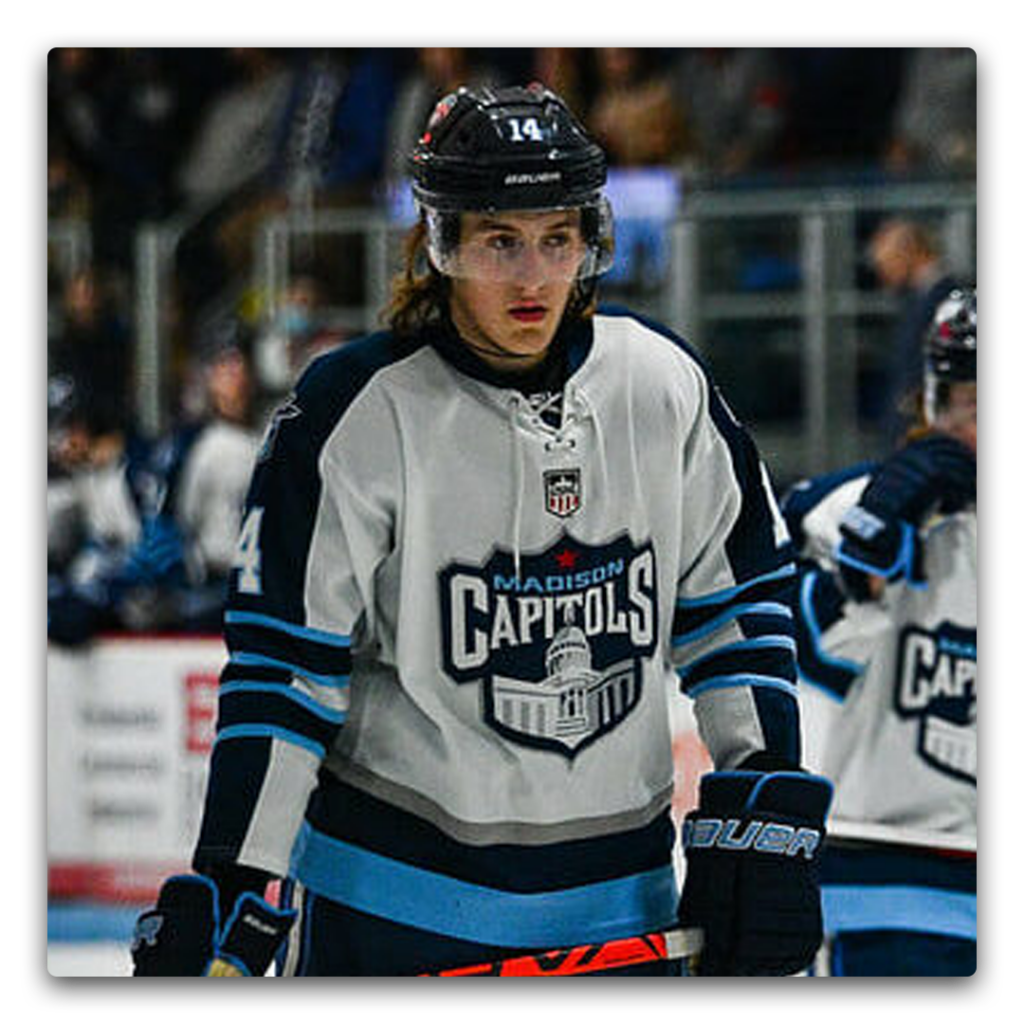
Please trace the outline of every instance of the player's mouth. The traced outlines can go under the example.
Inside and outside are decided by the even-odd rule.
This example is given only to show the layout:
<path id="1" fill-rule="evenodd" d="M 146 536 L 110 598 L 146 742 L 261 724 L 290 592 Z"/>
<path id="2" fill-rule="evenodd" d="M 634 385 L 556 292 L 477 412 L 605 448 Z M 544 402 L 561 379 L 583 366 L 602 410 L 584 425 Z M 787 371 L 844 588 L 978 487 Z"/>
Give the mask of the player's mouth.
<path id="1" fill-rule="evenodd" d="M 535 303 L 521 303 L 509 308 L 509 313 L 514 319 L 523 324 L 530 324 L 537 323 L 543 320 L 547 312 L 547 308 L 541 304 Z"/>

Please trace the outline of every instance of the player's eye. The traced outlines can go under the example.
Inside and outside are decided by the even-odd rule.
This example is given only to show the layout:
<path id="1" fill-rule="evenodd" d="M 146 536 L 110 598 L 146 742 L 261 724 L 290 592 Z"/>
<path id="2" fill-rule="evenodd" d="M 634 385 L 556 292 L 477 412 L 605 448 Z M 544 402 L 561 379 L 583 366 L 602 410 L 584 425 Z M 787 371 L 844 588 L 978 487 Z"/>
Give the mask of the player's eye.
<path id="1" fill-rule="evenodd" d="M 516 236 L 509 234 L 492 234 L 486 238 L 485 245 L 490 249 L 497 252 L 508 253 L 514 252 L 521 247 L 521 242 Z"/>

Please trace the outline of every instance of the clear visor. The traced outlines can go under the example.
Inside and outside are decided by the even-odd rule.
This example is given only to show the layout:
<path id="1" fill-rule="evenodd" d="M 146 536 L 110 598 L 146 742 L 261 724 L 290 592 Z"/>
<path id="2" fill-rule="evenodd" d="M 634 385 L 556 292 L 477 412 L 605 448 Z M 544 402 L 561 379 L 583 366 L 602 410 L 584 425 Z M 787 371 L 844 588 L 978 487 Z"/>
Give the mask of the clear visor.
<path id="1" fill-rule="evenodd" d="M 496 283 L 551 281 L 569 281 L 596 276 L 608 270 L 613 263 L 613 237 L 610 205 L 603 199 L 590 207 L 535 211 L 511 211 L 444 213 L 425 207 L 428 252 L 432 265 L 445 276 Z"/>

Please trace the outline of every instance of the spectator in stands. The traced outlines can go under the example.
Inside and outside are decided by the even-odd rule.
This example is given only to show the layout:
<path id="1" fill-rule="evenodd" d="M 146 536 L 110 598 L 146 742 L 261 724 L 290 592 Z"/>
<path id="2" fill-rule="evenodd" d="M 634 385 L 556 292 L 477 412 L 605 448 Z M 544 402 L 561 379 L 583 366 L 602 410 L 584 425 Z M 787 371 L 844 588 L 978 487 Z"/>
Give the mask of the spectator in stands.
<path id="1" fill-rule="evenodd" d="M 79 403 L 87 399 L 91 406 L 102 410 L 104 419 L 125 428 L 129 425 L 128 403 L 131 365 L 131 335 L 117 296 L 114 277 L 103 269 L 89 268 L 76 273 L 65 283 L 61 302 L 55 312 L 53 331 L 48 340 L 48 374 L 50 378 L 60 377 L 74 390 Z"/>
<path id="2" fill-rule="evenodd" d="M 88 164 L 97 139 L 96 122 L 98 118 L 95 100 L 97 83 L 102 76 L 103 62 L 106 52 L 85 48 L 60 47 L 52 49 L 48 56 L 47 78 L 48 90 L 48 129 L 62 139 L 77 153 L 83 165 Z"/>
<path id="3" fill-rule="evenodd" d="M 789 114 L 785 148 L 789 164 L 804 172 L 869 171 L 880 166 L 887 138 L 893 106 L 898 95 L 905 58 L 904 51 L 896 48 L 806 47 L 779 51 L 778 56 L 783 65 L 789 84 Z"/>
<path id="4" fill-rule="evenodd" d="M 444 97 L 462 85 L 497 84 L 497 74 L 471 50 L 460 47 L 424 47 L 416 50 L 414 66 L 403 76 L 389 120 L 387 144 L 387 185 L 392 190 L 405 186 L 406 170 L 404 155 L 413 149 L 434 106 Z"/>
<path id="5" fill-rule="evenodd" d="M 48 636 L 54 642 L 66 644 L 86 643 L 99 629 L 120 627 L 122 621 L 117 608 L 125 592 L 115 584 L 141 534 L 141 467 L 144 463 L 144 448 L 136 442 L 130 444 L 120 424 L 111 417 L 109 407 L 69 388 L 60 377 L 51 379 L 48 439 L 47 531 L 48 535 Z"/>
<path id="6" fill-rule="evenodd" d="M 101 260 L 127 269 L 133 260 L 135 228 L 143 220 L 158 222 L 172 213 L 174 203 L 173 166 L 187 136 L 194 99 L 179 51 L 148 48 L 87 49 L 83 48 L 58 48 L 51 51 L 49 69 L 48 134 L 56 150 L 87 183 L 92 202 L 91 219 L 95 250 Z"/>
<path id="7" fill-rule="evenodd" d="M 111 52 L 112 64 L 104 99 L 104 108 L 110 121 L 108 134 L 109 146 L 105 167 L 115 205 L 111 214 L 132 228 L 142 220 L 158 222 L 172 214 L 176 198 L 174 169 L 189 137 L 191 123 L 195 118 L 196 97 L 192 94 L 187 73 L 191 66 L 180 50 L 153 48 L 121 48 Z M 133 232 L 129 231 L 125 240 L 128 253 L 132 252 Z"/>
<path id="8" fill-rule="evenodd" d="M 581 113 L 588 109 L 591 87 L 589 80 L 590 67 L 586 51 L 572 47 L 538 47 L 533 52 L 532 78 L 542 83 L 560 95 L 572 111 Z"/>
<path id="9" fill-rule="evenodd" d="M 51 133 L 49 138 L 47 160 L 47 215 L 49 221 L 64 219 L 88 219 L 91 207 L 91 196 L 84 176 L 69 155 L 67 145 L 59 135 Z"/>
<path id="10" fill-rule="evenodd" d="M 702 48 L 680 50 L 673 63 L 672 82 L 677 105 L 687 113 L 695 147 L 690 160 L 696 170 L 718 176 L 731 176 L 764 169 L 774 165 L 779 159 L 779 148 L 787 115 L 787 100 L 784 74 L 774 50 L 762 48 Z"/>
<path id="11" fill-rule="evenodd" d="M 192 147 L 179 169 L 178 185 L 189 214 L 208 209 L 238 193 L 243 187 L 257 179 L 269 166 L 274 154 L 274 145 L 279 134 L 294 73 L 286 61 L 274 50 L 237 48 L 229 51 L 238 73 L 238 83 L 220 94 L 206 111 Z"/>
<path id="12" fill-rule="evenodd" d="M 918 410 L 907 408 L 907 396 L 913 392 L 920 379 L 922 360 L 921 341 L 939 303 L 955 287 L 956 281 L 946 268 L 934 237 L 922 224 L 900 217 L 886 220 L 874 231 L 869 248 L 869 260 L 882 288 L 895 294 L 899 302 L 899 310 L 888 361 L 882 409 L 892 411 L 885 414 L 884 430 L 888 441 L 892 446 L 902 437 Z"/>
<path id="13" fill-rule="evenodd" d="M 266 176 L 265 186 L 270 197 L 285 195 L 289 212 L 310 213 L 316 208 L 368 208 L 377 200 L 385 166 L 387 132 L 398 84 L 394 54 L 387 49 L 317 50 L 301 56 L 273 166 Z M 299 235 L 304 258 L 320 260 L 334 301 L 340 305 L 355 307 L 365 304 L 366 242 L 357 231 Z"/>
<path id="14" fill-rule="evenodd" d="M 968 48 L 922 48 L 911 51 L 894 114 L 892 135 L 886 155 L 887 168 L 899 172 L 921 172 L 937 175 L 974 174 L 976 169 L 977 119 L 977 60 L 975 52 Z"/>
<path id="15" fill-rule="evenodd" d="M 314 270 L 298 271 L 287 283 L 278 297 L 273 317 L 256 333 L 253 345 L 253 365 L 260 398 L 276 405 L 293 386 L 301 369 L 308 360 L 310 345 L 329 327 L 323 307 L 325 300 L 325 287 L 320 277 Z"/>
<path id="16" fill-rule="evenodd" d="M 282 196 L 267 197 L 261 181 L 273 163 L 295 77 L 295 70 L 277 50 L 237 48 L 229 52 L 238 74 L 238 82 L 218 95 L 205 112 L 192 145 L 178 169 L 178 188 L 182 198 L 182 211 L 192 227 L 192 233 L 183 240 L 178 262 L 185 307 L 192 309 L 216 296 L 251 259 L 253 225 L 261 218 L 284 206 Z"/>
<path id="17" fill-rule="evenodd" d="M 386 161 L 388 130 L 398 86 L 398 72 L 395 59 L 388 49 L 362 49 L 321 53 L 307 65 L 297 93 L 295 111 L 289 122 L 291 143 L 283 151 L 283 156 L 293 162 L 284 168 L 294 175 L 296 156 L 300 167 L 312 164 L 319 203 L 329 206 L 369 205 L 373 201 Z M 320 135 L 315 132 L 319 111 L 325 112 Z"/>
<path id="18" fill-rule="evenodd" d="M 635 48 L 598 48 L 594 54 L 597 80 L 595 96 L 587 118 L 594 133 L 605 149 L 612 166 L 645 166 L 675 163 L 688 152 L 690 145 L 688 127 L 673 95 L 669 79 L 650 50 Z"/>

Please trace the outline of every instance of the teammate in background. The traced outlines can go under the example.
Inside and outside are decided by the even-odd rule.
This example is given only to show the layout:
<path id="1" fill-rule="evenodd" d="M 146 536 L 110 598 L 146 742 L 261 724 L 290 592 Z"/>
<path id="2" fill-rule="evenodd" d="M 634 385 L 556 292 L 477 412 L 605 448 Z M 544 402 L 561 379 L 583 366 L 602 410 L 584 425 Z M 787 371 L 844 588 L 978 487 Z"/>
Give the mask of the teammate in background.
<path id="1" fill-rule="evenodd" d="M 238 347 L 219 347 L 203 364 L 203 386 L 207 406 L 201 418 L 151 443 L 127 437 L 104 417 L 102 408 L 72 408 L 55 428 L 48 492 L 50 570 L 48 574 L 48 638 L 63 645 L 84 644 L 103 630 L 220 632 L 228 574 L 234 557 L 242 507 L 259 440 L 249 425 L 250 377 L 247 362 Z"/>
<path id="2" fill-rule="evenodd" d="M 595 282 L 613 258 L 604 155 L 556 95 L 537 85 L 524 89 L 461 89 L 439 103 L 410 159 L 419 213 L 389 310 L 389 329 L 321 357 L 309 368 L 267 432 L 249 492 L 225 620 L 230 657 L 221 677 L 217 733 L 194 874 L 171 879 L 137 927 L 136 974 L 260 974 L 287 935 L 278 970 L 285 975 L 406 975 L 494 963 L 560 947 L 599 944 L 683 925 L 703 930 L 702 974 L 787 974 L 807 966 L 821 942 L 818 853 L 831 786 L 802 771 L 790 591 L 796 574 L 788 538 L 758 454 L 692 351 L 670 332 L 625 310 L 595 311 Z M 675 671 L 715 762 L 683 831 L 689 864 L 681 901 L 672 865 L 672 758 L 667 700 Z M 659 958 L 619 973 L 679 974 L 681 963 Z M 284 910 L 262 899 L 272 878 L 284 878 Z"/>
<path id="3" fill-rule="evenodd" d="M 235 340 L 215 344 L 202 361 L 201 374 L 206 407 L 198 420 L 171 434 L 157 449 L 152 459 L 161 491 L 154 497 L 155 510 L 167 529 L 179 538 L 182 558 L 187 568 L 186 584 L 173 591 L 172 619 L 174 628 L 197 632 L 220 632 L 223 609 L 247 488 L 259 445 L 259 437 L 252 425 L 253 384 L 249 358 Z"/>
<path id="4" fill-rule="evenodd" d="M 971 975 L 976 966 L 976 292 L 955 289 L 941 302 L 925 337 L 923 422 L 890 459 L 796 485 L 783 504 L 784 515 L 804 560 L 798 607 L 800 673 L 836 701 L 823 718 L 822 769 L 837 786 L 822 875 L 827 938 L 822 963 L 826 973 L 853 975 Z"/>

